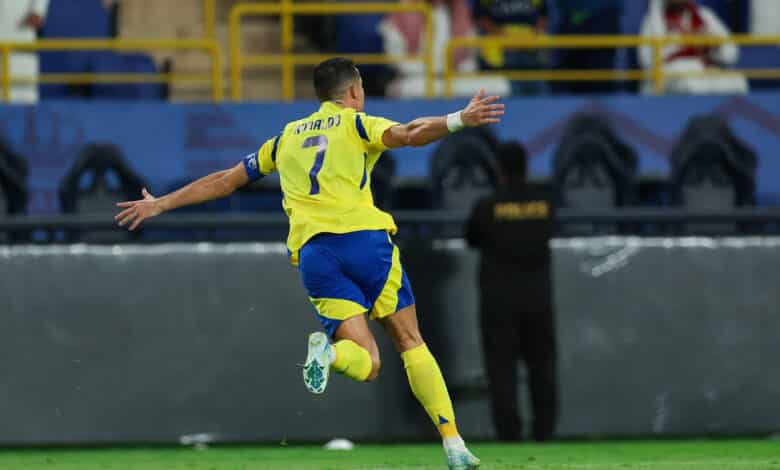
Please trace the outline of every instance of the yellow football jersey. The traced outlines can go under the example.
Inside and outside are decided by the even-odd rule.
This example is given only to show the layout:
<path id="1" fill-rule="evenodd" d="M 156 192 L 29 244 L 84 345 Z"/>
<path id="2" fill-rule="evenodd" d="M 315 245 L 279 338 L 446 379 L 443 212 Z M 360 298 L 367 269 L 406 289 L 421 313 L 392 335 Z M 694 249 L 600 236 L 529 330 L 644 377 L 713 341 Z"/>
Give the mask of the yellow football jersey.
<path id="1" fill-rule="evenodd" d="M 320 233 L 342 234 L 363 230 L 386 230 L 392 234 L 398 230 L 391 216 L 375 207 L 370 186 L 371 172 L 381 153 L 387 149 L 382 142 L 382 136 L 386 130 L 399 123 L 386 119 L 367 115 L 331 102 L 324 102 L 316 112 L 305 118 L 288 123 L 281 134 L 265 142 L 257 153 L 251 154 L 244 159 L 244 164 L 251 181 L 275 171 L 279 172 L 283 196 L 283 205 L 291 223 L 287 243 L 293 265 L 297 265 L 299 249 L 310 239 Z"/>

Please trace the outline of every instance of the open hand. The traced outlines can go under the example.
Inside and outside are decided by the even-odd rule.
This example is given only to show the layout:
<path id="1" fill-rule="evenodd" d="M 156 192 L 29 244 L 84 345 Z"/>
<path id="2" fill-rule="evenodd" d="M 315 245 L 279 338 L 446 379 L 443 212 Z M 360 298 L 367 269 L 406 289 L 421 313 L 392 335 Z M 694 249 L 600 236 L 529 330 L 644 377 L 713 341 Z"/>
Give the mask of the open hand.
<path id="1" fill-rule="evenodd" d="M 153 196 L 143 187 L 142 192 L 143 200 L 118 202 L 116 207 L 125 208 L 113 218 L 117 221 L 119 226 L 124 226 L 131 223 L 128 230 L 132 231 L 136 229 L 143 220 L 159 215 L 163 212 L 158 199 Z"/>
<path id="2" fill-rule="evenodd" d="M 485 90 L 481 89 L 461 112 L 461 119 L 465 127 L 474 127 L 486 124 L 500 123 L 500 118 L 504 113 L 505 104 L 496 102 L 501 98 L 498 96 L 486 96 Z"/>

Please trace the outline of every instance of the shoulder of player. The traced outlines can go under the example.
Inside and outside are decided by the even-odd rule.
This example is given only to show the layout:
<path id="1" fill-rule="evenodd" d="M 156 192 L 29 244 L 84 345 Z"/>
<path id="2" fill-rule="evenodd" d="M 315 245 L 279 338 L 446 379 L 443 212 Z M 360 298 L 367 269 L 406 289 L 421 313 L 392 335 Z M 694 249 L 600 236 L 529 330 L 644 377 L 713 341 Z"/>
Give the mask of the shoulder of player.
<path id="1" fill-rule="evenodd" d="M 296 127 L 300 125 L 306 118 L 302 118 L 304 119 L 300 119 L 293 121 L 288 122 L 283 128 L 281 132 L 279 134 L 280 137 L 293 133 Z"/>

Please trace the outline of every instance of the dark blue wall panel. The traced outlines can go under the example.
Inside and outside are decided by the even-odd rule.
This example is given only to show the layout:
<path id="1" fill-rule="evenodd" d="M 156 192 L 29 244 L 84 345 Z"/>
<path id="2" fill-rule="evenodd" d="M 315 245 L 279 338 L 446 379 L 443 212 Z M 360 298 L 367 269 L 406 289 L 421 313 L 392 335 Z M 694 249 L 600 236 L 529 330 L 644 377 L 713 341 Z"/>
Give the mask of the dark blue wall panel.
<path id="1" fill-rule="evenodd" d="M 189 105 L 141 103 L 44 103 L 37 106 L 0 106 L 0 134 L 31 162 L 31 213 L 50 213 L 59 211 L 56 189 L 80 147 L 89 141 L 106 141 L 118 143 L 136 170 L 151 183 L 152 190 L 158 192 L 168 189 L 172 183 L 198 177 L 208 172 L 232 166 L 266 139 L 279 132 L 286 122 L 307 115 L 317 106 L 312 101 L 287 104 Z M 611 118 L 620 134 L 638 150 L 641 158 L 640 169 L 644 174 L 667 175 L 669 168 L 667 155 L 690 116 L 713 111 L 728 116 L 738 135 L 758 152 L 760 159 L 758 182 L 759 199 L 764 202 L 780 202 L 780 94 L 759 94 L 745 98 L 723 97 L 681 97 L 653 98 L 618 96 L 594 100 L 575 98 L 508 99 L 507 115 L 497 131 L 504 139 L 521 139 L 530 149 L 532 174 L 543 177 L 549 173 L 551 158 L 566 120 L 577 111 L 599 112 Z M 423 115 L 445 114 L 463 105 L 463 101 L 436 100 L 432 101 L 378 101 L 367 104 L 368 112 L 403 121 Z M 430 156 L 435 146 L 397 151 L 399 176 L 424 176 L 428 174 Z"/>

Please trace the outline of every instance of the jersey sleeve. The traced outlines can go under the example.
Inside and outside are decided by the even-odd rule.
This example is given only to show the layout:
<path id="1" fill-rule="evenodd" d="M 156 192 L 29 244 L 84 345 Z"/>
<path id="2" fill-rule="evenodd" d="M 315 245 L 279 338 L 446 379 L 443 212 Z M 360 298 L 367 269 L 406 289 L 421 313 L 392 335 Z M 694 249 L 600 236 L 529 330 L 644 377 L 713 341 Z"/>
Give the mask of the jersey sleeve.
<path id="1" fill-rule="evenodd" d="M 382 138 L 385 131 L 390 128 L 401 124 L 381 117 L 369 116 L 359 112 L 356 116 L 356 126 L 358 134 L 370 149 L 376 151 L 383 151 L 389 149 L 384 144 Z"/>
<path id="2" fill-rule="evenodd" d="M 243 160 L 243 164 L 250 181 L 255 181 L 276 171 L 276 156 L 278 151 L 280 136 L 277 136 L 268 140 L 262 145 L 258 151 L 248 155 Z"/>

